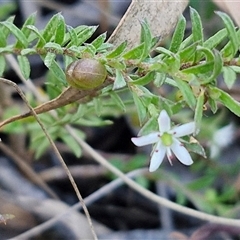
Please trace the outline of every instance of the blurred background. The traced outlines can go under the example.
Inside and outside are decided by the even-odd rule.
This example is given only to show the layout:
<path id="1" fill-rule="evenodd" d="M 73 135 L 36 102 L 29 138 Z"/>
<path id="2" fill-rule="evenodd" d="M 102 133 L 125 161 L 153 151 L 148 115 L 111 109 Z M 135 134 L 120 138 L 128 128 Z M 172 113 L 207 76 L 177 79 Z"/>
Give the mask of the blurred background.
<path id="1" fill-rule="evenodd" d="M 141 185 L 162 196 L 180 204 L 212 214 L 236 218 L 240 218 L 240 175 L 239 142 L 240 138 L 239 119 L 226 110 L 220 108 L 219 112 L 214 115 L 206 111 L 202 124 L 201 131 L 198 138 L 208 154 L 206 159 L 193 154 L 194 164 L 189 169 L 176 162 L 172 168 L 166 160 L 157 173 L 138 177 L 137 180 Z M 43 155 L 36 160 L 34 152 L 29 146 L 29 136 L 22 126 L 12 124 L 10 129 L 0 133 L 3 142 L 0 146 L 0 239 L 8 239 L 28 230 L 66 210 L 68 206 L 75 204 L 78 200 L 66 175 L 51 149 L 47 149 Z M 89 206 L 89 211 L 94 223 L 99 239 L 185 239 L 198 230 L 203 232 L 208 228 L 211 236 L 209 239 L 240 239 L 235 230 L 230 228 L 221 233 L 217 226 L 213 226 L 190 217 L 182 215 L 161 207 L 146 199 L 126 186 L 122 186 L 111 192 Z M 6 1 L 0 0 L 0 20 L 4 21 L 11 16 L 15 16 L 14 23 L 20 28 L 29 15 L 36 12 L 37 16 L 36 28 L 43 29 L 54 14 L 61 12 L 67 24 L 73 27 L 81 25 L 98 25 L 99 27 L 91 40 L 105 31 L 110 36 L 128 7 L 131 1 L 127 0 L 90 0 L 76 0 Z M 81 130 L 85 135 L 88 143 L 122 171 L 127 172 L 148 165 L 150 148 L 137 150 L 129 139 L 139 131 L 134 122 L 134 117 L 126 117 L 121 111 L 117 112 L 107 118 L 112 120 L 114 124 L 99 128 L 83 126 Z M 78 159 L 63 142 L 56 140 L 57 145 L 78 184 L 81 194 L 86 197 L 115 178 L 112 174 L 102 167 L 98 165 L 88 156 L 84 154 Z M 74 212 L 63 218 L 50 228 L 35 235 L 32 239 L 91 239 L 87 222 L 82 212 Z M 188 3 L 201 14 L 206 39 L 211 36 L 224 26 L 213 11 L 221 9 L 232 15 L 239 24 L 239 15 L 235 14 L 235 9 L 240 10 L 239 2 L 233 8 L 233 3 L 222 2 L 217 5 L 210 1 L 199 1 L 195 0 Z M 10 109 L 9 114 L 13 115 L 16 108 L 22 108 L 21 101 L 15 92 L 7 86 L 0 84 L 0 119 L 6 118 L 6 112 Z M 31 79 L 35 85 L 43 88 L 48 73 L 40 58 L 31 55 L 30 61 L 32 70 Z M 219 85 L 236 99 L 240 100 L 239 80 L 230 90 L 219 77 Z M 3 76 L 23 86 L 10 63 Z M 173 119 L 177 122 L 187 122 L 192 117 L 188 111 L 184 111 Z M 39 177 L 51 188 L 52 192 L 36 184 L 36 177 Z M 191 33 L 191 24 L 188 20 L 186 36 Z M 168 46 L 171 36 L 160 44 Z M 183 14 L 189 20 L 189 8 Z M 23 161 L 28 167 L 23 167 Z"/>

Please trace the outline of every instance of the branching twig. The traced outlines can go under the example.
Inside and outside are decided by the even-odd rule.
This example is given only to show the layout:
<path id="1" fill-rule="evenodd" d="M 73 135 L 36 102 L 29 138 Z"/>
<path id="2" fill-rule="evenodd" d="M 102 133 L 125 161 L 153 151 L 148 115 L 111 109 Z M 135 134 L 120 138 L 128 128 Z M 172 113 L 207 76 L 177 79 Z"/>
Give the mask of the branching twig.
<path id="1" fill-rule="evenodd" d="M 216 216 L 205 213 L 185 207 L 170 201 L 159 196 L 144 188 L 132 180 L 130 179 L 118 169 L 112 165 L 104 158 L 90 146 L 80 138 L 78 136 L 70 126 L 66 126 L 66 128 L 69 132 L 86 152 L 90 155 L 99 163 L 106 168 L 119 177 L 129 186 L 133 189 L 149 199 L 157 203 L 176 211 L 202 220 L 208 221 L 213 223 L 226 225 L 231 226 L 240 226 L 240 220 L 221 217 Z"/>
<path id="2" fill-rule="evenodd" d="M 34 110 L 28 102 L 24 94 L 18 86 L 18 85 L 11 81 L 3 78 L 0 78 L 0 81 L 6 84 L 10 85 L 15 88 L 18 93 L 23 100 L 26 104 L 30 110 L 32 115 L 33 115 L 40 126 L 42 130 L 46 136 L 49 141 L 51 146 L 52 146 L 53 150 L 61 163 L 66 172 L 73 187 L 79 200 L 82 205 L 90 226 L 94 239 L 97 239 L 96 233 L 95 233 L 93 225 L 91 219 L 90 215 L 87 208 L 85 204 L 78 188 L 65 162 L 58 150 L 56 146 L 48 133 L 45 127 L 42 123 Z"/>
<path id="3" fill-rule="evenodd" d="M 65 214 L 66 215 L 73 211 L 80 210 L 82 206 L 81 203 L 76 203 L 76 204 L 72 206 L 69 210 L 56 216 L 49 220 L 25 232 L 19 235 L 15 238 L 13 239 L 29 239 L 45 231 L 49 228 L 53 226 L 56 222 L 65 218 Z M 124 183 L 124 181 L 120 178 L 117 179 L 107 184 L 90 195 L 84 199 L 84 201 L 87 206 L 110 193 L 118 187 Z M 138 169 L 133 171 L 126 174 L 126 177 L 131 178 L 141 175 L 142 175 L 147 172 L 146 168 L 142 169 Z"/>

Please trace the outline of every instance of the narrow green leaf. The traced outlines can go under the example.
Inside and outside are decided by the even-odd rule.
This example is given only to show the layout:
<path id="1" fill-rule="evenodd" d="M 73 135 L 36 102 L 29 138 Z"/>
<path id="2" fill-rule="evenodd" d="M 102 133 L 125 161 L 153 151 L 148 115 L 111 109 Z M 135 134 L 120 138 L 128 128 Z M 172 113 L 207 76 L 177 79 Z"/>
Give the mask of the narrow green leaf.
<path id="1" fill-rule="evenodd" d="M 110 66 L 115 69 L 123 70 L 127 68 L 126 67 L 125 62 L 121 61 L 120 61 L 117 59 L 112 59 L 108 61 L 108 66 Z"/>
<path id="2" fill-rule="evenodd" d="M 193 44 L 193 35 L 192 34 L 190 35 L 185 39 L 183 40 L 180 46 L 179 50 L 182 50 L 186 48 L 190 45 Z"/>
<path id="3" fill-rule="evenodd" d="M 223 62 L 222 57 L 219 51 L 218 51 L 214 49 L 214 65 L 212 73 L 210 77 L 200 83 L 205 84 L 212 82 L 212 81 L 216 81 L 217 76 L 222 72 Z"/>
<path id="4" fill-rule="evenodd" d="M 231 89 L 234 84 L 236 80 L 237 76 L 236 72 L 230 67 L 223 67 L 223 75 L 224 81 L 228 88 Z"/>
<path id="5" fill-rule="evenodd" d="M 197 102 L 195 111 L 194 120 L 194 121 L 196 125 L 195 134 L 197 134 L 199 132 L 202 119 L 203 112 L 204 96 L 204 91 L 201 87 L 200 92 L 200 93 L 197 98 Z"/>
<path id="6" fill-rule="evenodd" d="M 63 52 L 63 50 L 61 46 L 57 43 L 51 42 L 49 42 L 45 44 L 44 47 L 46 49 L 50 52 L 54 53 L 55 54 L 62 54 Z"/>
<path id="7" fill-rule="evenodd" d="M 230 17 L 225 13 L 218 11 L 215 13 L 220 16 L 222 19 L 227 29 L 228 35 L 229 38 L 231 42 L 232 50 L 231 56 L 234 57 L 238 50 L 239 46 L 238 41 L 239 43 L 239 41 L 235 28 L 234 24 Z"/>
<path id="8" fill-rule="evenodd" d="M 68 34 L 65 35 L 65 37 L 64 42 L 68 42 L 67 47 L 68 48 L 72 46 L 76 46 L 78 41 L 77 32 L 73 27 L 67 25 Z"/>
<path id="9" fill-rule="evenodd" d="M 218 100 L 231 111 L 235 114 L 235 115 L 240 116 L 240 103 L 231 97 L 229 94 L 222 90 L 216 87 L 212 87 L 210 88 L 219 94 L 219 96 Z"/>
<path id="10" fill-rule="evenodd" d="M 26 80 L 29 79 L 30 73 L 31 70 L 29 61 L 27 57 L 26 56 L 18 55 L 17 57 L 20 69 L 23 76 Z"/>
<path id="11" fill-rule="evenodd" d="M 27 55 L 36 54 L 37 53 L 36 49 L 30 48 L 26 48 L 22 50 L 21 51 L 21 55 Z"/>
<path id="12" fill-rule="evenodd" d="M 184 99 L 186 102 L 190 107 L 190 108 L 195 109 L 196 104 L 196 100 L 192 90 L 187 82 L 183 81 L 179 79 L 174 79 L 176 82 L 178 87 L 182 94 Z"/>
<path id="13" fill-rule="evenodd" d="M 127 41 L 126 41 L 122 43 L 108 54 L 106 57 L 107 58 L 112 59 L 110 58 L 115 58 L 119 56 L 123 53 L 126 48 L 127 44 Z"/>
<path id="14" fill-rule="evenodd" d="M 64 17 L 60 14 L 59 13 L 58 20 L 58 25 L 56 29 L 54 42 L 60 45 L 63 43 L 65 35 L 66 27 Z"/>
<path id="15" fill-rule="evenodd" d="M 208 98 L 208 102 L 212 112 L 215 114 L 217 112 L 218 108 L 216 101 L 217 100 L 215 100 L 210 97 Z"/>
<path id="16" fill-rule="evenodd" d="M 152 72 L 148 72 L 145 76 L 141 77 L 136 80 L 135 79 L 132 83 L 136 85 L 145 85 L 153 81 L 155 77 L 156 73 L 155 71 L 150 71 Z"/>
<path id="17" fill-rule="evenodd" d="M 144 44 L 143 43 L 134 48 L 126 52 L 123 56 L 123 58 L 127 60 L 134 59 L 140 59 L 142 55 L 142 52 L 144 48 Z"/>
<path id="18" fill-rule="evenodd" d="M 193 40 L 195 42 L 199 42 L 200 45 L 204 44 L 203 43 L 204 38 L 203 35 L 203 29 L 200 15 L 198 13 L 196 10 L 190 7 L 190 15 L 192 24 L 192 28 Z"/>
<path id="19" fill-rule="evenodd" d="M 116 106 L 118 106 L 124 113 L 126 110 L 125 106 L 122 100 L 118 94 L 117 95 L 115 91 L 111 91 L 110 94 L 111 97 L 114 102 L 115 102 Z"/>
<path id="20" fill-rule="evenodd" d="M 53 59 L 52 60 L 53 56 L 49 56 L 49 60 L 48 58 L 47 61 L 45 57 L 44 62 L 49 69 L 57 78 L 60 82 L 60 84 L 64 84 L 62 85 L 67 86 L 65 74 L 64 72 L 57 62 Z M 54 57 L 55 59 L 55 54 Z"/>
<path id="21" fill-rule="evenodd" d="M 115 90 L 123 87 L 126 86 L 126 82 L 122 73 L 120 70 L 116 69 L 116 76 L 113 86 L 113 90 Z"/>
<path id="22" fill-rule="evenodd" d="M 97 28 L 97 26 L 90 26 L 88 27 L 79 33 L 78 32 L 77 46 L 79 46 L 83 44 L 85 42 L 93 35 Z"/>
<path id="23" fill-rule="evenodd" d="M 14 35 L 19 42 L 19 43 L 22 47 L 26 47 L 28 46 L 28 42 L 27 39 L 20 29 L 16 27 L 13 23 L 5 21 L 6 22 L 0 22 L 0 25 L 2 25 L 8 28 L 10 32 Z"/>
<path id="24" fill-rule="evenodd" d="M 154 85 L 159 88 L 160 87 L 162 86 L 165 81 L 167 77 L 165 73 L 156 72 L 154 80 Z"/>
<path id="25" fill-rule="evenodd" d="M 60 135 L 61 138 L 74 154 L 75 156 L 79 158 L 81 156 L 82 152 L 81 148 L 74 138 L 66 132 Z"/>
<path id="26" fill-rule="evenodd" d="M 198 44 L 198 42 L 194 42 L 194 43 L 187 47 L 183 49 L 179 52 L 180 60 L 183 63 L 185 63 L 189 61 L 193 61 L 196 51 Z"/>
<path id="27" fill-rule="evenodd" d="M 38 43 L 40 47 L 41 46 L 43 46 L 47 43 L 46 42 L 42 35 L 36 27 L 32 25 L 29 25 L 25 27 L 29 29 L 33 32 L 34 32 L 39 39 Z"/>
<path id="28" fill-rule="evenodd" d="M 2 55 L 0 55 L 0 77 L 2 77 L 5 70 L 6 65 L 6 61 L 4 56 Z"/>
<path id="29" fill-rule="evenodd" d="M 95 47 L 96 50 L 98 50 L 102 45 L 106 39 L 106 32 L 102 34 L 97 37 L 91 44 L 91 45 Z"/>
<path id="30" fill-rule="evenodd" d="M 152 47 L 152 36 L 149 24 L 147 24 L 149 23 L 145 20 L 141 22 L 141 43 L 145 44 L 142 46 L 144 46 L 142 52 L 142 54 L 139 60 L 140 62 L 147 57 L 150 53 L 150 51 Z"/>
<path id="31" fill-rule="evenodd" d="M 182 70 L 183 73 L 190 74 L 205 74 L 211 71 L 212 69 L 213 71 L 214 66 L 214 62 L 212 61 L 213 62 L 209 62 L 207 63 L 201 64 L 191 67 L 187 68 Z"/>
<path id="32" fill-rule="evenodd" d="M 58 13 L 54 15 L 48 22 L 41 35 L 42 35 L 42 38 L 46 41 L 44 42 L 49 42 L 55 38 L 55 36 L 59 21 L 61 19 L 61 15 L 62 14 Z M 39 48 L 43 47 L 43 45 L 41 39 L 40 39 L 37 44 L 36 47 Z"/>
<path id="33" fill-rule="evenodd" d="M 231 69 L 237 73 L 240 73 L 240 67 L 238 66 L 231 66 Z"/>
<path id="34" fill-rule="evenodd" d="M 206 154 L 205 150 L 204 149 L 200 143 L 195 140 L 195 141 L 191 143 L 185 142 L 184 145 L 188 150 L 195 153 L 200 155 L 201 156 L 205 158 L 207 157 Z"/>
<path id="35" fill-rule="evenodd" d="M 7 44 L 7 40 L 10 33 L 10 30 L 6 27 L 5 26 L 0 24 L 0 30 L 1 34 L 0 41 L 0 47 L 5 47 Z M 14 19 L 13 15 L 12 17 L 9 18 L 5 21 L 7 21 L 11 23 L 13 23 Z"/>
<path id="36" fill-rule="evenodd" d="M 186 26 L 186 20 L 183 15 L 181 15 L 179 20 L 175 29 L 175 31 L 172 37 L 171 43 L 169 49 L 171 52 L 176 53 L 177 53 L 180 47 L 183 40 Z"/>
<path id="37" fill-rule="evenodd" d="M 95 112 L 98 117 L 100 117 L 102 110 L 102 103 L 100 99 L 99 98 L 95 98 L 91 101 L 93 102 Z"/>
<path id="38" fill-rule="evenodd" d="M 137 110 L 140 126 L 142 126 L 144 123 L 146 119 L 147 113 L 146 107 L 143 104 L 140 97 L 134 92 L 132 92 L 134 102 Z"/>
<path id="39" fill-rule="evenodd" d="M 225 29 L 222 29 L 215 34 L 204 42 L 203 45 L 203 47 L 210 49 L 213 49 L 214 48 L 222 42 L 227 36 L 227 29 L 223 28 Z"/>
<path id="40" fill-rule="evenodd" d="M 28 39 L 29 35 L 30 37 L 31 31 L 27 26 L 30 25 L 34 25 L 36 18 L 36 13 L 34 13 L 32 14 L 28 17 L 24 23 L 23 27 L 21 28 L 21 32 L 24 34 L 27 39 Z M 21 48 L 22 45 L 20 41 L 18 40 L 16 44 L 15 45 L 16 48 Z"/>
<path id="41" fill-rule="evenodd" d="M 44 60 L 44 64 L 49 68 L 50 68 L 53 62 L 54 61 L 55 61 L 56 54 L 51 52 L 48 52 L 45 57 Z"/>

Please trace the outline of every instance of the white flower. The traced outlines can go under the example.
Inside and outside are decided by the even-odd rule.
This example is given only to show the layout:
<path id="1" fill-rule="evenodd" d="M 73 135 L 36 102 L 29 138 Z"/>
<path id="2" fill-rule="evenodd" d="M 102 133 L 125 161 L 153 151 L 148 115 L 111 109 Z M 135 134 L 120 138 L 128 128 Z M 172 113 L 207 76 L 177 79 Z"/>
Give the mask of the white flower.
<path id="1" fill-rule="evenodd" d="M 186 165 L 192 165 L 193 161 L 188 151 L 179 140 L 178 138 L 191 134 L 195 131 L 195 124 L 196 123 L 192 122 L 171 128 L 171 121 L 166 111 L 162 110 L 159 115 L 158 119 L 159 131 L 151 133 L 145 136 L 135 137 L 131 139 L 133 143 L 137 146 L 143 146 L 151 144 L 155 144 L 151 156 L 149 171 L 151 172 L 155 171 L 159 167 L 163 160 L 166 153 L 169 161 L 172 166 L 173 153 L 172 155 L 172 151 L 180 162 Z"/>

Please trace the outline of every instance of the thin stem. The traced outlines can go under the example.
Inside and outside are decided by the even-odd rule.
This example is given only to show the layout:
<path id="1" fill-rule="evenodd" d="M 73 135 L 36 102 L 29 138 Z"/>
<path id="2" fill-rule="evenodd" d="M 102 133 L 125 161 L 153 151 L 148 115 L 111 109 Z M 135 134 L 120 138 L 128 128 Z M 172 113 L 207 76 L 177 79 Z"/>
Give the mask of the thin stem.
<path id="1" fill-rule="evenodd" d="M 9 240 L 18 239 L 29 239 L 35 236 L 40 234 L 45 231 L 51 227 L 59 221 L 65 219 L 65 215 L 69 215 L 70 213 L 74 211 L 79 210 L 83 207 L 82 206 L 80 202 L 79 202 L 74 205 L 64 212 L 33 228 Z M 85 204 L 88 206 L 94 202 L 112 192 L 117 188 L 123 184 L 125 182 L 120 178 L 117 179 L 105 185 L 101 188 L 97 190 L 84 199 Z M 142 175 L 147 172 L 146 168 L 142 169 L 138 169 L 128 173 L 125 175 L 129 178 L 132 178 L 137 176 Z"/>
<path id="2" fill-rule="evenodd" d="M 170 201 L 159 196 L 144 188 L 132 180 L 127 177 L 118 169 L 112 165 L 104 158 L 90 146 L 80 138 L 78 136 L 70 126 L 66 126 L 66 128 L 69 132 L 75 139 L 83 149 L 85 151 L 91 156 L 99 163 L 103 166 L 122 179 L 126 184 L 139 193 L 152 201 L 162 205 L 166 207 L 181 213 L 203 220 L 215 223 L 220 224 L 231 226 L 240 226 L 240 220 L 233 219 L 229 218 L 220 217 L 205 213 L 185 207 Z"/>
<path id="3" fill-rule="evenodd" d="M 15 88 L 18 93 L 23 100 L 26 104 L 30 110 L 44 133 L 49 141 L 51 146 L 52 146 L 54 152 L 61 163 L 67 174 L 70 181 L 79 200 L 82 205 L 84 211 L 88 220 L 94 239 L 96 240 L 98 239 L 95 232 L 90 215 L 78 188 L 75 181 L 72 176 L 65 162 L 57 148 L 53 140 L 52 140 L 45 127 L 40 120 L 36 113 L 27 100 L 24 94 L 18 86 L 18 85 L 9 80 L 2 78 L 0 78 L 0 81 L 6 84 L 10 85 Z"/>

